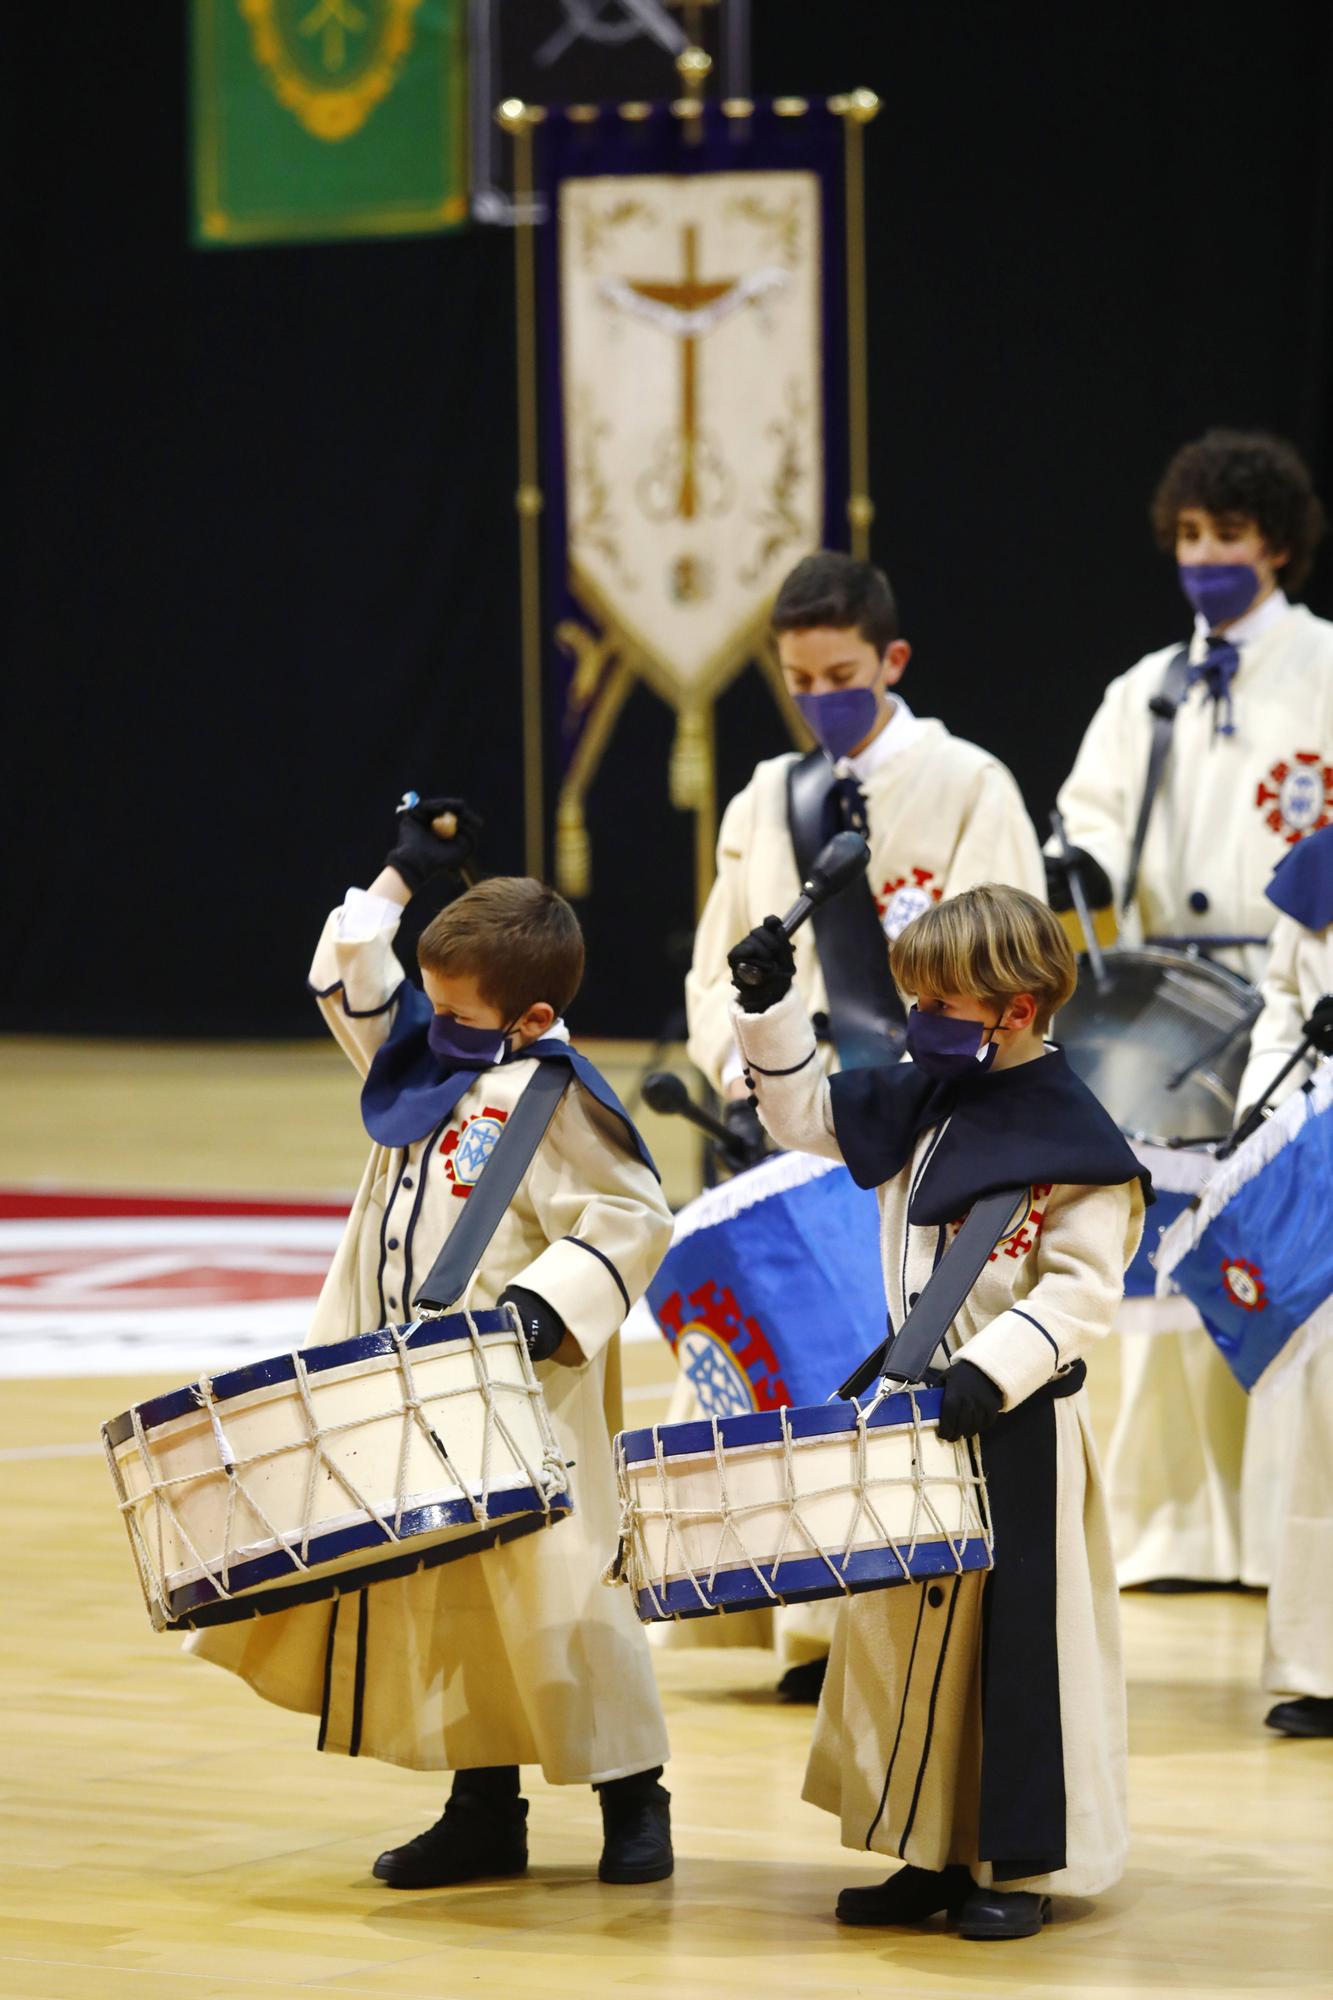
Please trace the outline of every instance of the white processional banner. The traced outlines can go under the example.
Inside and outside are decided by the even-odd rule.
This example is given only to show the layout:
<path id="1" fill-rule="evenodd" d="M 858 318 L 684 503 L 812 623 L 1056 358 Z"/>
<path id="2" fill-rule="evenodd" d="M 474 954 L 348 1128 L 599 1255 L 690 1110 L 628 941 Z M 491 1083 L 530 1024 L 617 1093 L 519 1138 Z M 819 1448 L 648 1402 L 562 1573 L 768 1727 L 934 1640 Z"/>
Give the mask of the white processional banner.
<path id="1" fill-rule="evenodd" d="M 568 552 L 571 590 L 645 679 L 678 708 L 705 704 L 756 652 L 777 587 L 792 564 L 821 541 L 824 505 L 820 190 L 814 173 L 775 171 L 568 179 L 560 187 L 561 324 Z"/>

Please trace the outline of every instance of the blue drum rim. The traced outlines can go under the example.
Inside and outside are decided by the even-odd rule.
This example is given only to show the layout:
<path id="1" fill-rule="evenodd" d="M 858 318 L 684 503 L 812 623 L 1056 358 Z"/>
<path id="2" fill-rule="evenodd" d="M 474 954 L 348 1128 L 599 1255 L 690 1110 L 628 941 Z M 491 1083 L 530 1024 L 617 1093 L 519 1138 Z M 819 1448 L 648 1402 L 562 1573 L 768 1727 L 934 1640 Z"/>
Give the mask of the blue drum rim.
<path id="1" fill-rule="evenodd" d="M 369 1521 L 310 1538 L 308 1562 L 313 1566 L 362 1549 L 396 1548 L 400 1554 L 321 1578 L 298 1571 L 288 1551 L 279 1549 L 228 1568 L 230 1595 L 223 1596 L 207 1575 L 166 1592 L 167 1629 L 191 1629 L 233 1622 L 324 1599 L 435 1566 L 551 1524 L 573 1512 L 572 1494 L 565 1490 L 545 1500 L 532 1486 L 507 1489 L 492 1497 L 488 1522 L 478 1523 L 475 1535 L 458 1537 L 427 1550 L 401 1549 L 401 1542 L 446 1526 L 475 1521 L 474 1508 L 465 1500 L 435 1503 L 405 1512 L 397 1541 L 391 1541 L 377 1522 Z M 284 1575 L 300 1579 L 258 1597 L 236 1595 Z"/>
<path id="2" fill-rule="evenodd" d="M 715 1449 L 714 1420 L 720 1444 L 727 1449 L 781 1442 L 785 1432 L 794 1439 L 835 1438 L 854 1431 L 861 1416 L 869 1429 L 904 1428 L 913 1424 L 913 1403 L 920 1421 L 931 1423 L 938 1417 L 942 1390 L 936 1386 L 890 1394 L 872 1410 L 864 1410 L 850 1400 L 799 1406 L 656 1426 L 656 1433 L 664 1459 L 712 1453 Z M 655 1462 L 657 1452 L 653 1427 L 623 1431 L 617 1441 L 627 1466 Z"/>
<path id="3" fill-rule="evenodd" d="M 469 1338 L 468 1319 L 479 1336 L 514 1329 L 508 1312 L 490 1310 L 469 1315 L 455 1314 L 378 1329 L 341 1341 L 297 1350 L 308 1375 L 315 1376 L 361 1361 L 385 1357 L 396 1353 L 395 1335 L 401 1336 L 409 1352 Z M 146 1431 L 185 1415 L 198 1414 L 203 1404 L 198 1381 L 152 1398 L 108 1420 L 102 1427 L 106 1443 L 114 1449 L 134 1438 L 134 1412 Z M 259 1390 L 290 1383 L 296 1379 L 295 1355 L 290 1351 L 261 1361 L 244 1364 L 210 1379 L 213 1401 L 221 1402 Z"/>
<path id="4" fill-rule="evenodd" d="M 792 1603 L 854 1595 L 876 1589 L 992 1568 L 992 1554 L 983 1536 L 969 1536 L 962 1541 L 943 1539 L 917 1543 L 910 1559 L 912 1567 L 905 1572 L 889 1546 L 853 1552 L 847 1560 L 833 1559 L 847 1583 L 846 1593 L 831 1581 L 827 1562 L 816 1556 L 788 1558 L 777 1564 L 760 1563 L 719 1573 L 710 1586 L 701 1575 L 698 1582 L 706 1601 L 702 1602 L 690 1577 L 674 1578 L 658 1589 L 641 1588 L 635 1593 L 637 1614 L 643 1623 L 666 1622 L 770 1606 L 776 1601 Z M 764 1588 L 761 1577 L 772 1587 L 775 1597 Z"/>

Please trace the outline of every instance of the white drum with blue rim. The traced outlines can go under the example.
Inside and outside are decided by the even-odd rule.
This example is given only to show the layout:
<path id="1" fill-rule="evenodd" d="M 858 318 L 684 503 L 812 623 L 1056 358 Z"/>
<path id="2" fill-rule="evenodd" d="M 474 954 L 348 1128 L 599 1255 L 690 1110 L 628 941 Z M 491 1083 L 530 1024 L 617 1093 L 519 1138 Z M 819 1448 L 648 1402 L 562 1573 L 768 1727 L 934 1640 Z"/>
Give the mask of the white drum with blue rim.
<path id="1" fill-rule="evenodd" d="M 506 1310 L 436 1316 L 234 1369 L 138 1404 L 102 1427 L 102 1436 L 151 1618 L 159 1629 L 207 1626 L 287 1608 L 469 1555 L 558 1521 L 571 1511 L 570 1479 L 516 1319 Z"/>
<path id="2" fill-rule="evenodd" d="M 993 1552 L 984 1479 L 973 1442 L 946 1443 L 938 1437 L 939 1388 L 883 1388 L 864 1405 L 843 1401 L 628 1431 L 615 1440 L 622 1515 L 620 1547 L 607 1579 L 629 1584 L 640 1619 L 651 1622 L 834 1597 L 992 1566 Z"/>

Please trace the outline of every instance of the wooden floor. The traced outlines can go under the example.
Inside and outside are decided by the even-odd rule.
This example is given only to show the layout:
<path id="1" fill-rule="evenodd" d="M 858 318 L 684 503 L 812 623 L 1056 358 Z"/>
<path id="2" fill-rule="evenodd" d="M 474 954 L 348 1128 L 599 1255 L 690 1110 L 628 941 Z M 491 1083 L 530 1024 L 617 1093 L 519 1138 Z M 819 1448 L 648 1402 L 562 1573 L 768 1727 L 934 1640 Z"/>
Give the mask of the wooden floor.
<path id="1" fill-rule="evenodd" d="M 311 1721 L 275 1709 L 149 1630 L 101 1460 L 90 1449 L 99 1419 L 165 1383 L 123 1379 L 0 1384 L 0 1713 L 4 1720 L 0 1995 L 226 2000 L 288 1992 L 376 1996 L 672 1995 L 1092 1995 L 1328 1996 L 1333 1981 L 1333 1743 L 1297 1744 L 1264 1732 L 1257 1681 L 1263 1611 L 1259 1597 L 1125 1598 L 1131 1705 L 1133 1853 L 1125 1881 L 1095 1906 L 1066 1902 L 1041 1938 L 1008 1945 L 968 1945 L 938 1929 L 900 1934 L 839 1931 L 831 1913 L 840 1884 L 879 1879 L 880 1864 L 839 1850 L 833 1822 L 799 1801 L 809 1715 L 771 1700 L 772 1659 L 750 1650 L 665 1650 L 656 1655 L 672 1733 L 677 1876 L 644 1890 L 597 1885 L 598 1818 L 591 1792 L 530 1784 L 533 1870 L 525 1881 L 408 1895 L 384 1890 L 367 1873 L 376 1851 L 418 1830 L 440 1810 L 439 1779 L 315 1754 Z M 0 1179 L 215 1188 L 348 1185 L 361 1152 L 339 1069 L 304 1051 L 169 1052 L 0 1046 L 0 1091 L 17 1112 L 0 1147 Z M 636 1350 L 637 1388 L 667 1388 L 663 1354 Z M 284 1139 L 256 1145 L 249 1121 L 258 1106 Z M 1114 1385 L 1109 1362 L 1096 1384 L 1103 1413 Z"/>

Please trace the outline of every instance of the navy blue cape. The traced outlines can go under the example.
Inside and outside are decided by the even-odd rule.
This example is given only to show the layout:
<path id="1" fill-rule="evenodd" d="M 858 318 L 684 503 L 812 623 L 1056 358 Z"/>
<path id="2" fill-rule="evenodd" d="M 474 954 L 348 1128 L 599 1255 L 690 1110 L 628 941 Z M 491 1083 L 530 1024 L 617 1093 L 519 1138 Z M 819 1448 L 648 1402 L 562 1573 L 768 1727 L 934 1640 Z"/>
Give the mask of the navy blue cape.
<path id="1" fill-rule="evenodd" d="M 893 1178 L 910 1161 L 918 1136 L 949 1118 L 948 1129 L 931 1157 L 908 1208 L 912 1224 L 942 1224 L 957 1220 L 983 1195 L 1008 1186 L 1065 1184 L 1111 1186 L 1139 1178 L 1147 1201 L 1153 1201 L 1152 1180 L 1105 1109 L 1069 1066 L 1062 1052 L 1055 1048 L 1038 1060 L 943 1083 L 909 1063 L 842 1072 L 831 1079 L 833 1125 L 842 1156 L 858 1185 L 871 1189 Z"/>
<path id="2" fill-rule="evenodd" d="M 1307 836 L 1292 847 L 1276 867 L 1265 892 L 1268 899 L 1282 912 L 1311 930 L 1322 930 L 1333 922 L 1333 828 L 1333 824 Z"/>
<path id="3" fill-rule="evenodd" d="M 396 1014 L 388 1037 L 374 1057 L 361 1094 L 362 1120 L 371 1139 L 386 1147 L 406 1147 L 434 1133 L 478 1077 L 498 1067 L 490 1062 L 461 1067 L 446 1065 L 429 1047 L 426 1034 L 434 1011 L 423 992 L 406 980 L 398 990 Z M 630 1150 L 660 1179 L 654 1162 L 623 1103 L 593 1065 L 567 1042 L 554 1037 L 529 1044 L 507 1060 L 535 1059 L 568 1063 L 578 1081 L 592 1097 L 623 1124 Z"/>

